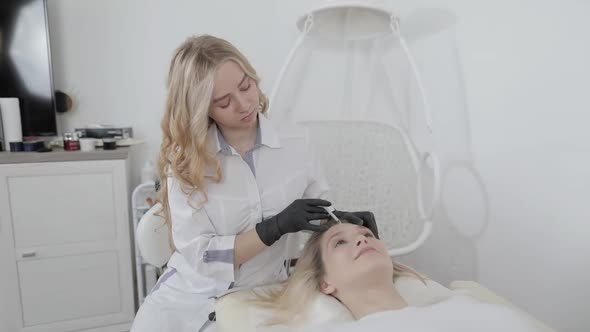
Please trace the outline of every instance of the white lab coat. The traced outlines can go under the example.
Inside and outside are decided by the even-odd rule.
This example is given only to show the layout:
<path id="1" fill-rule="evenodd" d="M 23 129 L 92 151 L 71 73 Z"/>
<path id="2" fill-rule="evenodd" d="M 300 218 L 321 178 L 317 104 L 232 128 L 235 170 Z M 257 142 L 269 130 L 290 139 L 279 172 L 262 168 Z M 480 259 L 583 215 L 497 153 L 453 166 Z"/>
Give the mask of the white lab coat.
<path id="1" fill-rule="evenodd" d="M 220 183 L 207 182 L 208 201 L 201 206 L 202 195 L 194 195 L 190 201 L 177 180 L 172 177 L 168 179 L 169 200 L 172 224 L 172 236 L 176 249 L 168 264 L 169 270 L 164 273 L 140 309 L 132 327 L 132 332 L 167 331 L 184 331 L 197 332 L 203 325 L 212 311 L 214 298 L 232 287 L 245 287 L 281 281 L 287 277 L 284 261 L 294 255 L 288 252 L 288 247 L 298 248 L 297 242 L 284 236 L 270 247 L 243 264 L 235 271 L 233 265 L 235 236 L 251 229 L 262 220 L 280 212 L 297 198 L 325 198 L 328 188 L 319 163 L 305 131 L 299 128 L 282 129 L 279 134 L 265 115 L 259 115 L 259 122 L 256 146 L 242 158 L 232 147 L 227 144 L 214 123 L 208 131 L 209 147 L 216 153 L 221 162 L 223 178 Z"/>

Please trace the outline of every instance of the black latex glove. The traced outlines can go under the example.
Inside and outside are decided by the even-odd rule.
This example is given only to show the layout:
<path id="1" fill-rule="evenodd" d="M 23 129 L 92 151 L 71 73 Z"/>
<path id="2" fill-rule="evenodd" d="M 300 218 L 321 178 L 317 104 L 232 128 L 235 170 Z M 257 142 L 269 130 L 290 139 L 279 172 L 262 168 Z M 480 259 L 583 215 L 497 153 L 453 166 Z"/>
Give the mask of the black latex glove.
<path id="1" fill-rule="evenodd" d="M 333 211 L 334 215 L 342 220 L 369 228 L 377 239 L 379 238 L 377 224 L 373 213 L 368 211 L 351 212 L 341 211 Z"/>
<path id="2" fill-rule="evenodd" d="M 256 232 L 264 244 L 270 246 L 282 236 L 287 233 L 294 233 L 302 230 L 317 231 L 324 231 L 329 227 L 326 225 L 314 225 L 308 222 L 314 220 L 329 219 L 330 216 L 322 206 L 331 206 L 331 202 L 319 199 L 298 199 L 293 202 L 279 214 L 264 220 L 256 225 Z"/>

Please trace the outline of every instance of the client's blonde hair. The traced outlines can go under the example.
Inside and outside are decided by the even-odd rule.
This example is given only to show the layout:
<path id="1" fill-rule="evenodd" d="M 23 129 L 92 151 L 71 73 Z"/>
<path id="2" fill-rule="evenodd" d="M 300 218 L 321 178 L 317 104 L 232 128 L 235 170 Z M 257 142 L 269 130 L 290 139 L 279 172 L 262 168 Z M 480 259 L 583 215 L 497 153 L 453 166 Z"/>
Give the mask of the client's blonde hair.
<path id="1" fill-rule="evenodd" d="M 265 323 L 270 325 L 289 323 L 295 320 L 315 298 L 320 292 L 320 286 L 325 273 L 324 263 L 322 258 L 321 243 L 322 236 L 326 232 L 315 232 L 309 239 L 303 248 L 301 256 L 298 260 L 293 273 L 288 280 L 277 288 L 272 288 L 269 290 L 255 292 L 256 298 L 254 302 L 259 305 L 273 310 L 273 316 Z M 393 261 L 393 281 L 402 276 L 407 276 L 417 278 L 424 282 L 424 278 L 415 271 L 409 267 Z M 330 221 L 329 226 L 335 225 Z"/>

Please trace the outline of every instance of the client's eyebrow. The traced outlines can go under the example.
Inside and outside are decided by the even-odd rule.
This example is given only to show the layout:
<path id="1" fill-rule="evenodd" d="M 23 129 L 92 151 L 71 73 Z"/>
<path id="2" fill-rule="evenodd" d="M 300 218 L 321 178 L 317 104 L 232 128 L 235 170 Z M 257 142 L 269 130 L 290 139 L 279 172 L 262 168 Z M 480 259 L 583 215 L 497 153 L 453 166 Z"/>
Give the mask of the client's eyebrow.
<path id="1" fill-rule="evenodd" d="M 326 246 L 328 246 L 333 238 L 342 233 L 342 231 L 339 231 L 333 234 L 328 238 L 326 242 Z"/>

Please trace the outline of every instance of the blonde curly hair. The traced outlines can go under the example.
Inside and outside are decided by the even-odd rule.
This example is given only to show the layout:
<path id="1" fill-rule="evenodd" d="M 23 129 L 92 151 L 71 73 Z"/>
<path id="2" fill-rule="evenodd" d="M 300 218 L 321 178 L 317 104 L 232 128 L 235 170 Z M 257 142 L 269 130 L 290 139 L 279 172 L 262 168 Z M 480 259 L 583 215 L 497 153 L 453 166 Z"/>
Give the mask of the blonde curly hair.
<path id="1" fill-rule="evenodd" d="M 194 193 L 203 193 L 203 198 L 199 204 L 205 203 L 207 199 L 205 180 L 207 170 L 212 170 L 214 175 L 209 178 L 216 183 L 222 180 L 222 174 L 219 162 L 214 153 L 207 148 L 207 135 L 209 127 L 214 121 L 208 117 L 213 91 L 215 73 L 220 64 L 230 60 L 236 62 L 249 77 L 256 82 L 260 103 L 258 112 L 265 113 L 268 108 L 268 100 L 259 87 L 259 77 L 250 63 L 238 49 L 226 40 L 208 35 L 190 37 L 177 48 L 170 64 L 167 82 L 167 97 L 165 110 L 161 123 L 163 137 L 159 153 L 158 168 L 161 185 L 159 199 L 162 204 L 161 214 L 170 226 L 167 178 L 173 176 L 180 182 L 189 202 Z"/>

